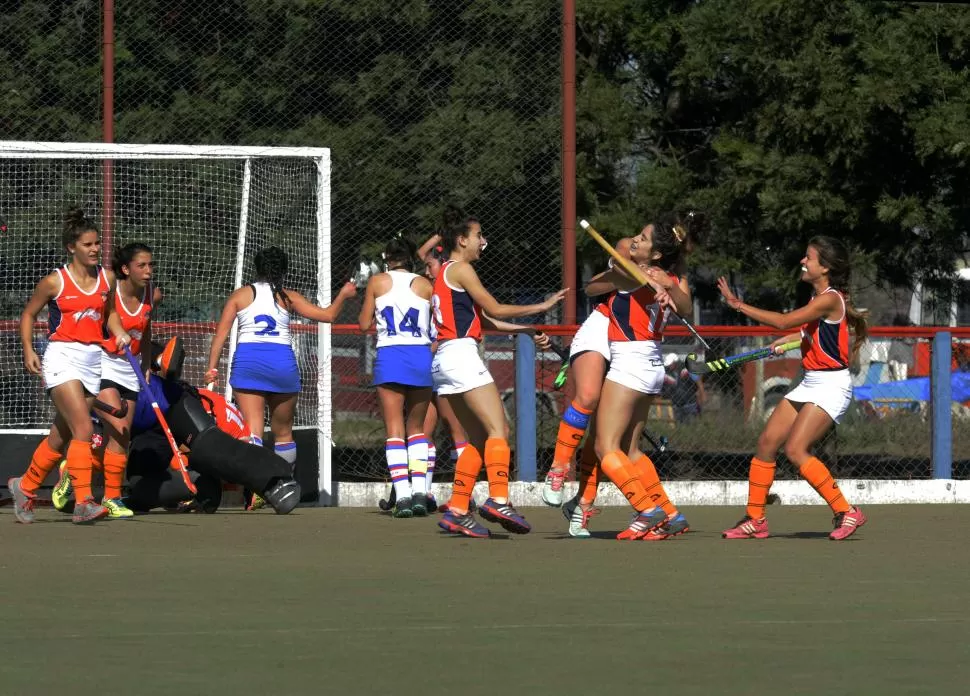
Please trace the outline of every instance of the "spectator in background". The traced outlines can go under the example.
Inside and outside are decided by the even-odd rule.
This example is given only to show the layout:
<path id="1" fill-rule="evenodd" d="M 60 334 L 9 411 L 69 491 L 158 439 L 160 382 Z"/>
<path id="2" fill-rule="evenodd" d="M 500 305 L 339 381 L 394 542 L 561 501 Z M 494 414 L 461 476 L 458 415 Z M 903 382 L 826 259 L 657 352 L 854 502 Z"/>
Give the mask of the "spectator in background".
<path id="1" fill-rule="evenodd" d="M 701 377 L 690 374 L 679 355 L 669 352 L 664 359 L 666 373 L 664 382 L 663 395 L 669 399 L 673 408 L 675 421 L 679 423 L 688 422 L 699 415 L 706 396 Z"/>

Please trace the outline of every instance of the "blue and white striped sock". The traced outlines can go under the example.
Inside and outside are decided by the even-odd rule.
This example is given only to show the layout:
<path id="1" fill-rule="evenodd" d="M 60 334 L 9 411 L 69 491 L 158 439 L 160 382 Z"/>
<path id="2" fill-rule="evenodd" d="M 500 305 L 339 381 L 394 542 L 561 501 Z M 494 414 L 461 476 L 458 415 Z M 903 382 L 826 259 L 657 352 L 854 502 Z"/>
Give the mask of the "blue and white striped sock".
<path id="1" fill-rule="evenodd" d="M 408 471 L 408 458 L 407 447 L 404 440 L 399 438 L 390 438 L 386 440 L 385 453 L 389 471 L 397 499 L 410 498 L 411 494 L 411 489 Z"/>
<path id="2" fill-rule="evenodd" d="M 274 444 L 274 452 L 290 464 L 291 473 L 295 470 L 295 466 L 297 459 L 297 446 L 295 442 L 292 441 L 288 442 L 278 442 Z"/>

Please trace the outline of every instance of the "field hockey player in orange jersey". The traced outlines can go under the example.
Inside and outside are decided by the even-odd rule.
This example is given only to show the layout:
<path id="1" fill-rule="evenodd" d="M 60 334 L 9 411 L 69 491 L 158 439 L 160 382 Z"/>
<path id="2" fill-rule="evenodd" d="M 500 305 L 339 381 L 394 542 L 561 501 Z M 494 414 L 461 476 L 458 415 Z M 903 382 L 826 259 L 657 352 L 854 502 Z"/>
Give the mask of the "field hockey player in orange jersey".
<path id="1" fill-rule="evenodd" d="M 102 350 L 105 325 L 113 338 L 114 348 L 121 349 L 132 341 L 112 309 L 115 279 L 99 265 L 100 239 L 98 228 L 78 207 L 67 212 L 61 240 L 71 260 L 39 282 L 21 315 L 20 328 L 25 367 L 30 374 L 41 375 L 56 409 L 56 416 L 49 435 L 37 446 L 25 475 L 8 481 L 17 521 L 27 524 L 34 521 L 33 505 L 37 490 L 66 453 L 66 467 L 74 489 L 75 503 L 72 521 L 77 524 L 91 523 L 109 514 L 109 510 L 94 500 L 91 488 L 92 473 L 95 463 L 91 442 L 93 429 L 90 413 L 95 396 L 100 390 Z M 45 304 L 49 313 L 48 343 L 42 361 L 33 348 L 33 325 Z"/>
<path id="2" fill-rule="evenodd" d="M 774 409 L 759 438 L 756 453 L 750 464 L 748 501 L 745 518 L 723 533 L 725 539 L 767 538 L 769 534 L 765 505 L 775 474 L 777 453 L 782 446 L 789 461 L 797 467 L 800 475 L 822 496 L 834 514 L 834 528 L 829 539 L 841 540 L 850 536 L 868 520 L 862 511 L 847 502 L 827 467 L 810 450 L 844 415 L 852 399 L 852 387 L 849 369 L 868 333 L 866 318 L 853 308 L 847 297 L 847 288 L 851 270 L 848 252 L 842 242 L 830 237 L 819 236 L 811 239 L 801 263 L 801 280 L 813 286 L 814 296 L 807 305 L 787 313 L 772 312 L 748 305 L 734 295 L 724 277 L 718 280 L 718 286 L 729 307 L 759 323 L 781 330 L 801 329 L 773 342 L 773 348 L 800 338 L 804 378 Z M 855 335 L 850 349 L 850 328 Z"/>
<path id="3" fill-rule="evenodd" d="M 508 499 L 510 451 L 507 439 L 508 426 L 499 392 L 477 349 L 485 327 L 513 333 L 536 333 L 533 326 L 509 324 L 501 320 L 545 313 L 561 301 L 567 291 L 563 289 L 544 302 L 525 306 L 501 305 L 482 285 L 472 264 L 480 258 L 484 240 L 478 220 L 450 207 L 445 213 L 441 236 L 444 249 L 449 255 L 435 281 L 432 306 L 439 344 L 432 365 L 432 377 L 439 393 L 452 407 L 470 440 L 457 461 L 452 497 L 438 525 L 444 530 L 473 537 L 489 537 L 489 530 L 478 523 L 469 508 L 471 494 L 484 460 L 489 486 L 489 498 L 478 508 L 482 517 L 514 533 L 527 533 L 532 529 Z M 548 346 L 548 337 L 540 335 L 535 339 L 540 347 Z"/>
<path id="4" fill-rule="evenodd" d="M 580 467 L 584 470 L 597 464 L 593 447 L 592 416 L 598 405 L 604 379 L 609 366 L 610 354 L 608 334 L 609 320 L 608 297 L 595 307 L 577 331 L 571 343 L 569 356 L 571 376 L 575 390 L 575 396 L 565 411 L 559 424 L 553 462 L 545 478 L 542 493 L 543 503 L 557 508 L 562 505 L 564 484 L 577 448 L 589 428 L 590 435 L 584 448 Z M 609 272 L 604 272 L 594 277 L 586 287 L 587 295 L 594 296 L 615 291 L 615 286 L 603 277 Z M 624 238 L 619 241 L 616 248 L 619 253 L 628 257 L 632 238 Z"/>
<path id="5" fill-rule="evenodd" d="M 438 506 L 432 488 L 434 471 L 436 467 L 437 451 L 433 438 L 439 417 L 443 418 L 448 429 L 452 444 L 450 458 L 452 465 L 456 463 L 467 443 L 467 437 L 456 416 L 446 400 L 438 397 L 437 393 L 432 385 L 433 395 L 424 424 L 424 430 L 429 440 L 427 483 L 428 493 L 427 497 L 428 513 L 438 511 L 445 513 L 447 505 Z M 440 245 L 440 235 L 434 234 L 419 250 L 417 255 L 425 261 L 425 277 L 433 284 L 443 264 L 448 259 Z M 436 350 L 436 334 L 432 321 L 432 351 Z M 470 498 L 470 503 L 475 502 Z"/>
<path id="6" fill-rule="evenodd" d="M 680 224 L 668 221 L 658 221 L 644 227 L 630 246 L 630 258 L 644 270 L 650 284 L 631 290 L 620 289 L 609 299 L 610 325 L 608 331 L 611 359 L 596 414 L 595 452 L 602 471 L 620 490 L 637 512 L 629 527 L 618 535 L 618 539 L 665 539 L 687 531 L 687 520 L 669 500 L 650 458 L 638 449 L 639 433 L 653 400 L 661 391 L 665 376 L 661 343 L 669 308 L 682 315 L 689 315 L 692 309 L 691 294 L 684 277 L 678 277 L 687 229 Z M 615 268 L 611 271 L 621 289 L 625 282 L 619 279 L 626 274 Z"/>

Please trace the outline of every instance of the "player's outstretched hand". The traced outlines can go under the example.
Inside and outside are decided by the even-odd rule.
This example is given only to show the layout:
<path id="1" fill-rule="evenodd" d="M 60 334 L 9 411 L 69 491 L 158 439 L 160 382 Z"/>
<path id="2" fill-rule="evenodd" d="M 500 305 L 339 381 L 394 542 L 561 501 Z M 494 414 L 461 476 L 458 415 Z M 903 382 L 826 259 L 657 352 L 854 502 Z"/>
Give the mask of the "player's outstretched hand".
<path id="1" fill-rule="evenodd" d="M 547 311 L 551 309 L 564 299 L 569 289 L 565 288 L 547 298 L 545 302 L 542 303 L 543 311 Z"/>
<path id="2" fill-rule="evenodd" d="M 206 385 L 218 386 L 218 371 L 215 367 L 205 372 L 203 380 Z"/>

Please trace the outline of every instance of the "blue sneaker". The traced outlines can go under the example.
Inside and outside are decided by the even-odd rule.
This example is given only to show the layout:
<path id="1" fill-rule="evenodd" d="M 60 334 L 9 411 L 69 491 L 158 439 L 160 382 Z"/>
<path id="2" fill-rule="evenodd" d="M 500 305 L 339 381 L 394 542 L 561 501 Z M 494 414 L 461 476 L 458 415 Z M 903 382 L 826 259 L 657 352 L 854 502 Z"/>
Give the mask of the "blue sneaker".
<path id="1" fill-rule="evenodd" d="M 616 538 L 619 540 L 638 540 L 642 539 L 650 532 L 654 529 L 661 526 L 667 521 L 667 516 L 660 507 L 655 507 L 639 513 L 634 516 L 628 528 L 620 532 Z"/>
<path id="2" fill-rule="evenodd" d="M 460 515 L 449 509 L 438 522 L 438 526 L 442 529 L 448 532 L 465 535 L 474 538 L 487 538 L 491 535 L 489 530 L 477 522 L 472 512 L 470 512 Z"/>
<path id="3" fill-rule="evenodd" d="M 518 534 L 526 534 L 531 531 L 531 527 L 522 515 L 520 515 L 510 503 L 497 503 L 490 497 L 479 507 L 479 514 L 485 519 L 491 522 L 500 524 L 507 531 Z"/>
<path id="4" fill-rule="evenodd" d="M 685 533 L 689 531 L 689 525 L 687 519 L 683 514 L 678 512 L 673 518 L 668 518 L 666 522 L 647 533 L 642 539 L 646 541 L 657 541 L 667 539 Z"/>

